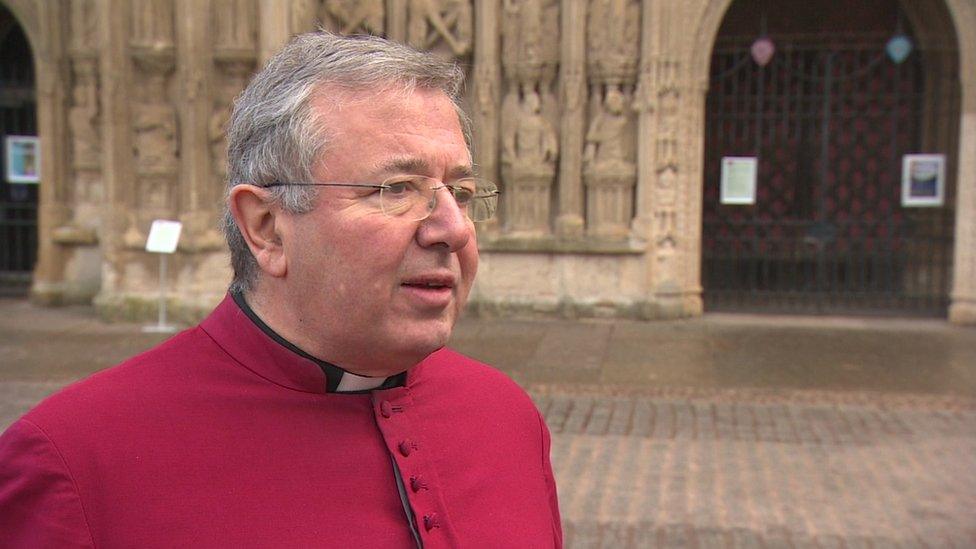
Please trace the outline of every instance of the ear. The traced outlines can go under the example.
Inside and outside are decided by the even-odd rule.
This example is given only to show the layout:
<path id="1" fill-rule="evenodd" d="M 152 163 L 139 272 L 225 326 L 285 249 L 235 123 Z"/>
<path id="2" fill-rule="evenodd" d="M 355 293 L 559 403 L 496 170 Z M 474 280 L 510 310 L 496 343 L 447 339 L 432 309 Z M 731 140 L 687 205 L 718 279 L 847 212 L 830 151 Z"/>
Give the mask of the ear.
<path id="1" fill-rule="evenodd" d="M 273 277 L 280 278 L 287 274 L 287 264 L 280 232 L 283 213 L 269 198 L 270 194 L 267 189 L 247 184 L 241 184 L 232 188 L 228 199 L 231 212 L 244 239 L 262 271 Z"/>

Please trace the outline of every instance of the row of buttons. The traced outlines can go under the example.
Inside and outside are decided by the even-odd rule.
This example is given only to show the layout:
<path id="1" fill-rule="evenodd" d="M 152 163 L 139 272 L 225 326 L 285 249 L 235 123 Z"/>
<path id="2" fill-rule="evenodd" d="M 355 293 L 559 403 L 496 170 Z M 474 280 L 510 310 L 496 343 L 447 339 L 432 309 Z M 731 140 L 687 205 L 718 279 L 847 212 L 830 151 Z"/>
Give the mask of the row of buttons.
<path id="1" fill-rule="evenodd" d="M 403 411 L 403 407 L 394 405 L 385 400 L 380 403 L 379 408 L 381 416 L 389 420 L 395 413 L 399 413 Z M 408 440 L 402 440 L 397 446 L 399 453 L 405 458 L 410 456 L 412 452 L 418 448 L 416 443 Z M 436 513 L 428 513 L 422 517 L 424 527 L 427 532 L 440 526 Z M 421 476 L 411 476 L 409 482 L 411 490 L 416 493 L 422 490 L 427 490 L 428 486 Z"/>

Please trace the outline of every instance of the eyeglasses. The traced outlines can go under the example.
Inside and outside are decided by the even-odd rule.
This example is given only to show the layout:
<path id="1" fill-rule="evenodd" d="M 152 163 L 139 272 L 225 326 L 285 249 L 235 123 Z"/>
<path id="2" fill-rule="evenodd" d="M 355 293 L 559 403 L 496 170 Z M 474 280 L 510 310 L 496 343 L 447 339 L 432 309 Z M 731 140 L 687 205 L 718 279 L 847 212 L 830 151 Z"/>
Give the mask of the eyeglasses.
<path id="1" fill-rule="evenodd" d="M 494 183 L 486 180 L 474 178 L 466 178 L 447 184 L 433 178 L 422 176 L 409 175 L 392 177 L 379 184 L 351 183 L 301 183 L 273 182 L 262 187 L 299 186 L 349 187 L 377 189 L 374 193 L 364 196 L 363 200 L 376 200 L 382 212 L 388 217 L 414 221 L 420 221 L 430 216 L 437 204 L 437 191 L 444 189 L 450 193 L 463 213 L 474 222 L 486 221 L 492 218 L 496 210 L 500 192 Z"/>

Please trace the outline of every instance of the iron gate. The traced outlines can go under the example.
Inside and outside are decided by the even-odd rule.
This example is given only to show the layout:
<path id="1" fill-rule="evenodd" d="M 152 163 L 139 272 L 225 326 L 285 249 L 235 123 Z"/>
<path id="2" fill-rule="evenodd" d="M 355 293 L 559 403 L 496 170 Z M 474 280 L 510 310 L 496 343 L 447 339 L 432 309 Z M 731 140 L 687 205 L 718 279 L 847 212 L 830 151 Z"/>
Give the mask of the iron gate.
<path id="1" fill-rule="evenodd" d="M 11 183 L 7 182 L 7 159 L 4 153 L 0 158 L 0 235 L 0 293 L 22 292 L 27 288 L 36 259 L 37 247 L 37 213 L 38 185 Z M 33 66 L 31 52 L 25 35 L 9 11 L 0 5 L 0 139 L 13 135 L 35 136 L 37 132 Z"/>
<path id="2" fill-rule="evenodd" d="M 817 313 L 880 313 L 944 315 L 947 310 L 953 234 L 954 162 L 958 102 L 954 63 L 922 63 L 934 57 L 954 59 L 955 52 L 928 52 L 916 50 L 898 64 L 884 50 L 894 32 L 852 34 L 775 36 L 776 53 L 765 68 L 753 60 L 749 49 L 756 37 L 719 37 L 712 55 L 710 91 L 707 97 L 705 188 L 703 211 L 703 280 L 706 309 Z M 904 208 L 901 204 L 902 154 L 934 151 L 947 155 L 945 206 L 933 208 Z M 720 204 L 721 161 L 728 156 L 758 157 L 756 204 L 747 206 Z"/>

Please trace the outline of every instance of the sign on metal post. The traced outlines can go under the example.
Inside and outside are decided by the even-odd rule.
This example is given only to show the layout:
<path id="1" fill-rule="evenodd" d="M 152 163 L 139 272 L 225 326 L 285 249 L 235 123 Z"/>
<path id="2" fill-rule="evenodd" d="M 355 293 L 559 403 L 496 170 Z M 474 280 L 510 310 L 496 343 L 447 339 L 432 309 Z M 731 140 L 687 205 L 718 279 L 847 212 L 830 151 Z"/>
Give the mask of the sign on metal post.
<path id="1" fill-rule="evenodd" d="M 181 222 L 168 220 L 153 220 L 146 245 L 146 251 L 159 254 L 159 266 L 160 285 L 158 313 L 158 324 L 143 326 L 143 332 L 160 333 L 170 333 L 176 331 L 176 327 L 167 323 L 166 298 L 167 288 L 166 284 L 167 274 L 167 256 L 175 252 L 179 239 L 182 227 Z"/>

